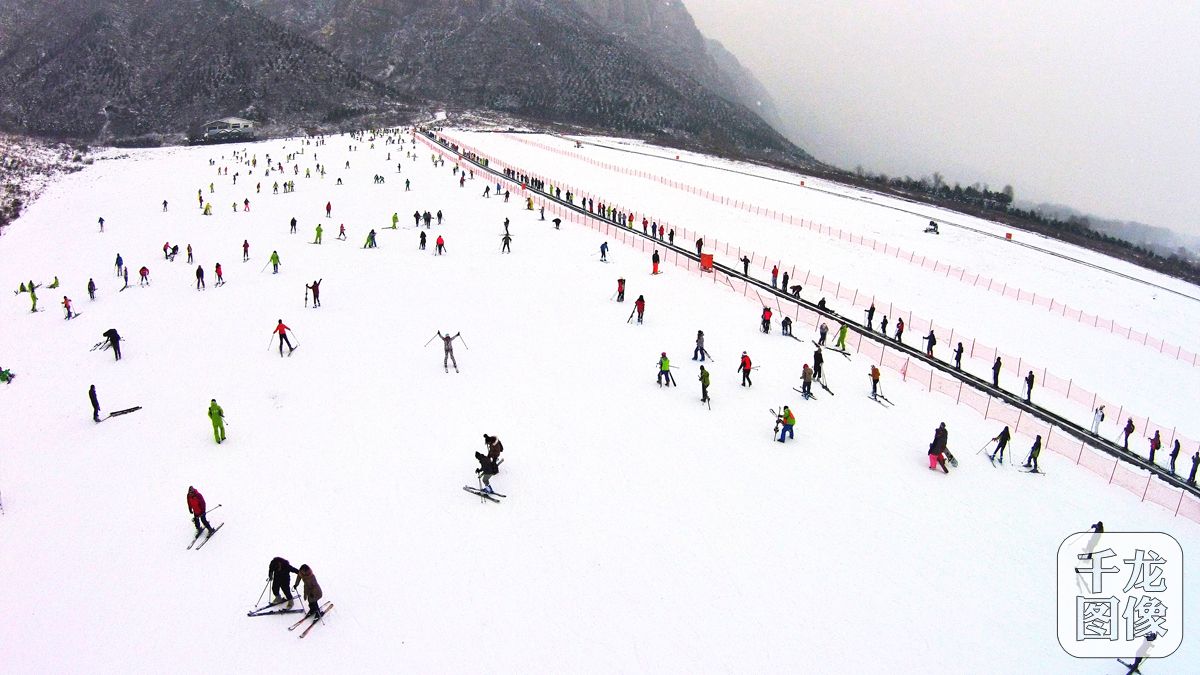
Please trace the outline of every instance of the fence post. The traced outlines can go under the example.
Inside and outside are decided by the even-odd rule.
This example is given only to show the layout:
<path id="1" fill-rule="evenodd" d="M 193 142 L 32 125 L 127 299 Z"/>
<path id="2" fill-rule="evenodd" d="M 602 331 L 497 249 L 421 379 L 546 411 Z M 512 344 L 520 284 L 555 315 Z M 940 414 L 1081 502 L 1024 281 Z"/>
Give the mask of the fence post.
<path id="1" fill-rule="evenodd" d="M 985 406 L 985 412 L 984 417 L 986 421 L 988 418 L 988 413 L 990 410 L 990 406 L 991 396 L 989 396 L 987 400 L 987 402 Z"/>
<path id="2" fill-rule="evenodd" d="M 964 385 L 964 382 L 960 380 L 960 387 L 956 395 L 956 404 L 957 406 L 960 402 L 961 398 L 961 392 Z"/>

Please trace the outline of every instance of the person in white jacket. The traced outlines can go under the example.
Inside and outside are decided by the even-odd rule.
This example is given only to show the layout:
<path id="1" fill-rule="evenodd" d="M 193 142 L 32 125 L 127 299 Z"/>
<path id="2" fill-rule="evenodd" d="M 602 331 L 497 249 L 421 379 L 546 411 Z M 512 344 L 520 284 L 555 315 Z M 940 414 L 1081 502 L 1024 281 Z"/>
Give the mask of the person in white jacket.
<path id="1" fill-rule="evenodd" d="M 1100 423 L 1105 419 L 1104 410 L 1104 404 L 1094 410 L 1091 432 L 1094 435 L 1098 435 L 1098 430 Z"/>

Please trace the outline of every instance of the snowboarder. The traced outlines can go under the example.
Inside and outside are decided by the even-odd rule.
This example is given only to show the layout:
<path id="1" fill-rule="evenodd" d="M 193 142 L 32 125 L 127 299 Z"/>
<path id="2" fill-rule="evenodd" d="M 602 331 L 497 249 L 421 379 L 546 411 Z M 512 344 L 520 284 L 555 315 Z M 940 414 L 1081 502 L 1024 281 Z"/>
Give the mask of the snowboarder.
<path id="1" fill-rule="evenodd" d="M 215 399 L 211 399 L 208 415 L 213 427 L 214 438 L 217 444 L 221 444 L 226 438 L 224 423 L 223 409 L 218 404 Z"/>
<path id="2" fill-rule="evenodd" d="M 643 296 L 640 294 L 635 302 L 635 310 L 637 317 L 637 322 L 639 325 L 643 323 L 643 318 L 645 307 L 645 301 Z"/>
<path id="3" fill-rule="evenodd" d="M 314 280 L 311 285 L 306 285 L 306 289 L 312 291 L 313 303 L 313 307 L 316 308 L 321 306 L 319 295 L 319 287 L 323 279 Z"/>
<path id="4" fill-rule="evenodd" d="M 704 334 L 702 330 L 698 330 L 696 338 L 694 353 L 692 360 L 698 360 L 702 362 L 704 361 L 707 354 L 704 347 Z"/>
<path id="5" fill-rule="evenodd" d="M 769 307 L 764 307 L 761 317 L 761 326 L 760 330 L 765 333 L 769 334 L 772 313 Z"/>
<path id="6" fill-rule="evenodd" d="M 192 516 L 193 523 L 196 529 L 197 537 L 203 532 L 204 528 L 208 530 L 210 537 L 215 531 L 208 521 L 206 515 L 206 503 L 201 493 L 193 487 L 189 486 L 187 497 L 187 504 L 189 512 Z"/>
<path id="7" fill-rule="evenodd" d="M 1093 417 L 1091 429 L 1091 433 L 1094 435 L 1099 435 L 1098 432 L 1100 423 L 1105 419 L 1104 405 L 1099 405 L 1093 412 Z"/>
<path id="8" fill-rule="evenodd" d="M 285 609 L 291 609 L 294 603 L 290 587 L 291 581 L 290 575 L 299 571 L 290 565 L 289 561 L 281 557 L 276 557 L 269 562 L 267 581 L 271 582 L 271 587 L 274 604 L 282 603 L 286 597 L 287 603 Z"/>
<path id="9" fill-rule="evenodd" d="M 272 251 L 269 261 L 272 266 L 273 270 L 273 274 L 277 274 L 279 269 L 280 259 L 277 251 Z"/>
<path id="10" fill-rule="evenodd" d="M 120 342 L 121 338 L 116 329 L 109 329 L 102 334 L 108 341 L 110 346 L 114 352 L 115 360 L 121 360 Z"/>
<path id="11" fill-rule="evenodd" d="M 1023 466 L 1026 468 L 1031 468 L 1031 472 L 1038 473 L 1038 459 L 1042 446 L 1042 436 L 1037 434 L 1035 440 L 1031 448 L 1030 453 Z"/>
<path id="12" fill-rule="evenodd" d="M 700 367 L 699 379 L 702 389 L 702 395 L 701 402 L 705 403 L 709 401 L 708 392 L 708 388 L 710 385 L 710 374 L 702 364 Z"/>
<path id="13" fill-rule="evenodd" d="M 1005 426 L 1001 432 L 990 440 L 998 442 L 996 448 L 989 456 L 990 460 L 994 463 L 997 458 L 1003 463 L 1003 459 L 1004 451 L 1011 438 L 1009 427 Z"/>
<path id="14" fill-rule="evenodd" d="M 1027 375 L 1024 380 L 1026 387 L 1026 395 L 1025 397 L 1026 403 L 1031 403 L 1031 394 L 1035 381 L 1035 377 L 1033 371 L 1029 370 Z"/>
<path id="15" fill-rule="evenodd" d="M 600 248 L 600 260 L 606 262 L 607 262 L 607 257 L 608 246 L 607 242 L 603 242 Z"/>
<path id="16" fill-rule="evenodd" d="M 742 376 L 741 386 L 752 386 L 750 375 L 752 368 L 751 360 L 746 351 L 743 351 L 740 361 L 738 372 L 741 372 Z"/>
<path id="17" fill-rule="evenodd" d="M 871 380 L 872 386 L 871 399 L 877 399 L 878 387 L 880 379 L 880 372 L 876 365 L 872 365 L 869 374 Z"/>
<path id="18" fill-rule="evenodd" d="M 297 572 L 297 578 L 292 587 L 294 591 L 300 584 L 303 580 L 304 585 L 303 596 L 303 600 L 308 603 L 308 611 L 304 617 L 313 616 L 315 620 L 321 618 L 320 601 L 323 596 L 323 592 L 317 580 L 310 567 L 306 564 L 302 564 Z"/>
<path id="19" fill-rule="evenodd" d="M 948 447 L 948 432 L 943 421 L 935 431 L 934 440 L 930 443 L 928 452 L 929 458 L 929 470 L 935 470 L 939 464 L 945 474 L 949 473 L 946 463 L 945 453 Z"/>
<path id="20" fill-rule="evenodd" d="M 204 271 L 202 266 L 198 265 L 195 272 L 197 283 L 196 281 L 196 286 L 197 290 L 207 289 L 206 288 L 204 280 Z"/>
<path id="21" fill-rule="evenodd" d="M 670 372 L 670 362 L 666 352 L 662 352 L 659 362 L 658 361 L 659 371 L 657 377 L 657 382 L 660 388 L 662 387 L 665 382 L 669 388 L 673 383 L 673 379 Z"/>
<path id="22" fill-rule="evenodd" d="M 1126 424 L 1123 429 L 1123 446 L 1126 451 L 1129 451 L 1128 440 L 1136 428 L 1131 418 L 1128 418 Z"/>
<path id="23" fill-rule="evenodd" d="M 277 334 L 279 338 L 279 351 L 281 358 L 283 355 L 283 347 L 286 342 L 289 349 L 289 356 L 295 349 L 291 343 L 287 333 L 289 329 L 282 321 L 282 319 L 279 319 L 273 333 Z"/>
<path id="24" fill-rule="evenodd" d="M 96 286 L 93 279 L 89 277 L 89 280 L 87 288 L 89 296 L 89 299 L 94 301 L 94 295 L 96 290 Z"/>
<path id="25" fill-rule="evenodd" d="M 933 348 L 938 343 L 933 329 L 931 328 L 930 333 L 923 339 L 926 343 L 926 348 L 925 352 L 928 357 L 933 357 Z"/>
<path id="26" fill-rule="evenodd" d="M 454 356 L 452 343 L 455 339 L 460 337 L 461 333 L 456 333 L 453 337 L 438 330 L 437 336 L 442 339 L 444 348 L 444 360 L 443 364 L 445 372 L 448 372 L 448 363 L 452 363 L 457 373 L 459 372 L 457 366 L 456 360 Z"/>
<path id="27" fill-rule="evenodd" d="M 998 356 L 996 356 L 992 369 L 993 378 L 992 379 L 993 383 L 993 387 L 999 389 L 998 380 L 1002 364 L 1001 358 Z"/>
<path id="28" fill-rule="evenodd" d="M 89 397 L 93 410 L 93 416 L 94 422 L 98 423 L 102 420 L 99 418 L 100 406 L 97 395 L 95 385 L 91 384 L 89 390 Z"/>
<path id="29" fill-rule="evenodd" d="M 498 463 L 488 455 L 476 452 L 475 456 L 480 465 L 476 472 L 482 483 L 482 491 L 489 493 L 495 492 L 490 484 L 491 478 L 499 473 Z"/>
<path id="30" fill-rule="evenodd" d="M 652 255 L 652 275 L 656 275 L 660 273 L 659 269 L 660 259 L 660 253 L 656 248 Z"/>
<path id="31" fill-rule="evenodd" d="M 955 351 L 954 350 L 955 368 L 957 370 L 961 370 L 961 362 L 964 351 L 964 348 L 962 342 L 958 342 Z"/>
<path id="32" fill-rule="evenodd" d="M 624 302 L 625 282 L 624 277 L 617 280 L 617 302 Z"/>
<path id="33" fill-rule="evenodd" d="M 782 426 L 780 437 L 776 440 L 781 443 L 785 443 L 785 438 L 790 438 L 794 440 L 794 433 L 795 417 L 788 406 L 784 406 L 777 420 Z"/>

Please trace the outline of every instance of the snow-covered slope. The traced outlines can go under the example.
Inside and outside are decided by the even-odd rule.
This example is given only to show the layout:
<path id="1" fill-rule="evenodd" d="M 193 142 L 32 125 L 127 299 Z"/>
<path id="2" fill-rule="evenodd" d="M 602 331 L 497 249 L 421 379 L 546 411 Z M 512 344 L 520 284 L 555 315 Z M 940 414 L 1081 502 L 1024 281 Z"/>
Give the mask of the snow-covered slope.
<path id="1" fill-rule="evenodd" d="M 558 231 L 513 200 L 482 199 L 482 176 L 459 188 L 450 161 L 435 169 L 422 145 L 414 162 L 398 146 L 339 137 L 303 148 L 299 174 L 261 176 L 264 160 L 302 149 L 297 139 L 242 146 L 259 160 L 255 173 L 231 160 L 235 146 L 137 151 L 61 179 L 0 240 L 5 282 L 62 280 L 60 293 L 39 289 L 45 313 L 30 314 L 27 294 L 4 301 L 0 362 L 19 376 L 0 390 L 0 496 L 0 578 L 6 579 L 0 651 L 5 672 L 463 672 L 860 672 L 1095 673 L 1112 666 L 1069 658 L 1055 641 L 1053 560 L 1060 540 L 1100 518 L 1113 530 L 1162 530 L 1195 551 L 1200 529 L 1045 453 L 1045 477 L 994 468 L 974 452 L 1000 429 L 966 409 L 884 377 L 892 409 L 869 400 L 865 360 L 828 356 L 829 387 L 806 403 L 793 391 L 812 344 L 756 332 L 756 306 L 672 266 L 653 278 L 642 255 L 614 245 L 608 265 L 598 262 L 599 235 L 568 223 Z M 302 642 L 285 630 L 289 617 L 248 618 L 272 556 L 311 565 L 335 611 Z M 498 506 L 465 494 L 485 432 L 503 439 L 506 462 L 493 484 L 508 497 Z M 200 552 L 185 550 L 193 533 L 184 498 L 189 484 L 202 490 L 222 531 Z M 948 477 L 926 469 L 925 447 L 942 420 L 962 465 Z M 713 409 L 701 406 L 691 341 L 702 328 L 711 354 Z M 1155 361 L 1132 344 L 1071 346 L 1091 361 Z M 670 189 L 637 182 L 637 194 L 673 221 L 688 219 Z M 134 268 L 149 266 L 153 285 L 119 292 L 112 264 L 117 252 Z M 210 288 L 195 291 L 195 265 L 162 260 L 162 242 L 192 245 Z M 799 418 L 795 442 L 773 443 L 771 409 L 790 404 Z M 441 209 L 447 217 L 420 252 L 410 213 Z M 443 373 L 437 331 L 462 332 L 458 373 Z M 1200 646 L 1189 637 L 1155 672 L 1190 673 Z M 292 327 L 302 347 L 287 359 L 267 345 L 278 318 Z M 86 397 L 94 383 L 105 411 L 141 404 L 143 410 L 95 425 Z M 216 446 L 204 411 L 215 397 L 228 417 L 228 442 Z M 1181 378 L 1151 390 L 1154 407 L 1195 394 Z M 956 247 L 964 265 L 996 265 L 990 251 L 966 238 Z M 126 338 L 123 361 L 91 348 L 113 326 Z M 672 358 L 679 388 L 658 389 L 654 365 L 663 350 Z M 518 164 L 549 167 L 551 156 L 515 145 L 504 150 Z M 758 366 L 751 389 L 738 386 L 737 357 L 746 349 Z M 746 235 L 790 242 L 794 230 L 758 223 Z M 999 339 L 1019 341 L 1027 327 L 999 320 L 987 328 Z M 322 308 L 304 307 L 304 284 L 322 278 Z M 1080 274 L 1080 289 L 1101 281 L 1038 258 L 1047 275 Z M 66 322 L 53 305 L 66 293 L 83 315 Z M 648 300 L 644 326 L 625 321 L 640 293 Z M 1098 310 L 1124 311 L 1120 295 L 1089 297 Z M 499 253 L 503 219 L 512 219 L 513 254 Z M 271 195 L 271 182 L 295 179 L 295 193 Z M 625 304 L 610 301 L 620 276 L 629 280 Z M 197 210 L 197 190 L 216 204 L 211 218 Z M 272 249 L 283 258 L 278 276 L 263 268 Z M 1005 299 L 981 297 L 995 314 L 1010 311 Z M 379 249 L 361 248 L 369 228 L 378 229 Z M 327 177 L 303 177 L 317 161 L 329 165 Z M 447 256 L 431 255 L 437 235 L 446 237 Z M 94 303 L 83 290 L 91 276 L 100 288 Z M 325 226 L 323 245 L 310 245 L 317 222 Z M 212 288 L 217 261 L 229 283 Z M 240 262 L 243 239 L 251 244 L 251 261 Z M 394 211 L 406 228 L 387 230 Z M 350 240 L 334 240 L 342 222 Z"/>

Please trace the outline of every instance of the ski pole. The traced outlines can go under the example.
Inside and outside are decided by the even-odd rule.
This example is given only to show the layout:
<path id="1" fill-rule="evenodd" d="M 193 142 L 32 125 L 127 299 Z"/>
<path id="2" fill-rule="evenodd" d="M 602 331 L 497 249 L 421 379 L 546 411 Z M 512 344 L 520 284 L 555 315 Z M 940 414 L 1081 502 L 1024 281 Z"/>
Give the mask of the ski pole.
<path id="1" fill-rule="evenodd" d="M 458 339 L 462 340 L 464 347 L 466 347 L 468 351 L 469 350 L 469 346 L 465 344 L 465 339 L 462 338 L 460 334 Z"/>
<path id="2" fill-rule="evenodd" d="M 424 347 L 426 347 L 434 340 L 432 339 L 436 339 L 438 336 L 436 333 L 435 336 L 431 337 L 431 339 L 425 343 Z"/>
<path id="3" fill-rule="evenodd" d="M 262 597 L 270 584 L 270 579 L 269 577 L 261 593 L 259 598 L 255 604 L 256 607 L 260 605 Z"/>
<path id="4" fill-rule="evenodd" d="M 990 440 L 986 442 L 985 443 L 976 454 L 980 454 L 991 442 Z"/>
<path id="5" fill-rule="evenodd" d="M 275 335 L 273 332 L 269 339 L 268 350 L 269 352 L 274 342 Z"/>
<path id="6" fill-rule="evenodd" d="M 265 264 L 264 265 L 260 271 L 260 273 L 264 272 L 266 268 L 270 263 L 270 260 L 267 260 L 269 261 Z"/>

